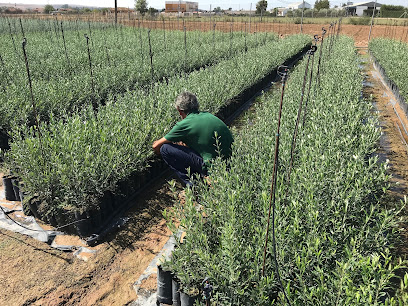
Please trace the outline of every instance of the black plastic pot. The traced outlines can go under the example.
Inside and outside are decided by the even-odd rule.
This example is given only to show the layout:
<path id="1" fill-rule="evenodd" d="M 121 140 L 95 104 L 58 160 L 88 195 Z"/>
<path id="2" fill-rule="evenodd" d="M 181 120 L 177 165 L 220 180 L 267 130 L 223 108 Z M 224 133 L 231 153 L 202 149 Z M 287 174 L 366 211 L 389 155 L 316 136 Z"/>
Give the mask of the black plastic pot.
<path id="1" fill-rule="evenodd" d="M 79 236 L 84 237 L 88 236 L 91 234 L 92 228 L 91 220 L 88 213 L 85 212 L 85 213 L 80 214 L 80 213 L 76 211 L 74 214 L 76 222 L 77 221 L 79 222 L 75 223 L 75 225 L 76 228 Z"/>
<path id="2" fill-rule="evenodd" d="M 198 298 L 198 295 L 194 296 L 191 296 L 183 292 L 180 293 L 181 306 L 193 306 L 195 302 Z"/>
<path id="3" fill-rule="evenodd" d="M 38 206 L 39 202 L 37 197 L 35 196 L 27 200 L 28 205 L 30 210 L 34 216 L 35 218 L 40 219 L 40 216 L 38 212 Z"/>
<path id="4" fill-rule="evenodd" d="M 58 225 L 58 224 L 54 215 L 55 214 L 49 214 L 47 217 L 48 223 L 52 225 L 54 228 L 59 226 Z"/>
<path id="5" fill-rule="evenodd" d="M 94 228 L 97 229 L 102 226 L 103 218 L 102 214 L 101 209 L 96 209 L 90 212 L 92 223 Z"/>
<path id="6" fill-rule="evenodd" d="M 23 212 L 26 216 L 30 216 L 34 214 L 32 213 L 29 205 L 27 201 L 23 202 L 25 201 L 22 201 L 22 206 Z"/>
<path id="7" fill-rule="evenodd" d="M 12 180 L 15 177 L 9 176 L 4 176 L 3 179 L 3 184 L 5 192 L 5 196 L 6 200 L 11 201 L 16 201 L 16 199 L 13 187 Z"/>
<path id="8" fill-rule="evenodd" d="M 113 195 L 112 194 L 110 191 L 106 191 L 103 196 L 100 200 L 100 208 L 102 215 L 103 220 L 106 220 L 110 218 L 108 217 L 111 217 L 114 211 Z"/>
<path id="9" fill-rule="evenodd" d="M 172 298 L 173 306 L 181 306 L 180 293 L 179 288 L 180 290 L 180 286 L 178 281 L 177 278 L 173 277 L 172 280 Z"/>
<path id="10" fill-rule="evenodd" d="M 172 302 L 172 276 L 171 272 L 163 270 L 161 266 L 157 266 L 157 301 L 158 303 L 171 304 Z"/>
<path id="11" fill-rule="evenodd" d="M 20 187 L 19 190 L 19 198 L 22 203 L 23 203 L 24 199 L 27 194 L 28 193 L 24 192 L 24 183 L 20 183 L 19 186 Z"/>
<path id="12" fill-rule="evenodd" d="M 15 195 L 15 199 L 16 201 L 20 201 L 20 193 L 19 182 L 17 178 L 13 178 L 11 179 L 13 190 Z"/>

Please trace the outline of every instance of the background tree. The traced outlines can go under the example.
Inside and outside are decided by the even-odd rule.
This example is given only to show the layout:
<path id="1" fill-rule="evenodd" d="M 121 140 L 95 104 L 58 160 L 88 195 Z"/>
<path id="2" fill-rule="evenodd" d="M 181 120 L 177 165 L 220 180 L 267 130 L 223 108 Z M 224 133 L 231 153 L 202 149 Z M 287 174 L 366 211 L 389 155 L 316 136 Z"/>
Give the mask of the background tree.
<path id="1" fill-rule="evenodd" d="M 222 11 L 222 10 L 219 6 L 213 9 L 215 10 L 212 10 L 216 13 L 221 13 Z"/>
<path id="2" fill-rule="evenodd" d="M 260 0 L 256 5 L 256 13 L 258 14 L 262 14 L 260 13 L 264 14 L 267 8 L 268 3 L 267 2 L 266 0 Z"/>
<path id="3" fill-rule="evenodd" d="M 147 6 L 148 4 L 146 0 L 136 0 L 135 6 L 135 10 L 139 12 L 143 17 L 148 10 Z"/>
<path id="4" fill-rule="evenodd" d="M 44 13 L 46 14 L 49 14 L 50 12 L 55 10 L 53 6 L 48 4 L 49 5 L 45 5 L 44 9 Z"/>
<path id="5" fill-rule="evenodd" d="M 319 10 L 324 9 L 329 9 L 330 7 L 330 5 L 329 0 L 316 0 L 314 7 L 315 9 L 319 11 Z"/>

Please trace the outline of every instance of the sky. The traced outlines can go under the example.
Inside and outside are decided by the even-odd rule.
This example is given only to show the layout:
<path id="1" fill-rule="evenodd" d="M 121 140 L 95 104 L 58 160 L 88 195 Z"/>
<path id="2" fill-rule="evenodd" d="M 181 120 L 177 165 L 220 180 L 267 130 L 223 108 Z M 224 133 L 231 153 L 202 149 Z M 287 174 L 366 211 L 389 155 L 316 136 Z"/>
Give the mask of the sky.
<path id="1" fill-rule="evenodd" d="M 114 0 L 18 0 L 14 1 L 6 0 L 0 0 L 1 3 L 10 3 L 14 5 L 14 3 L 35 4 L 67 4 L 71 6 L 80 5 L 102 7 L 114 7 Z M 199 9 L 208 10 L 211 8 L 220 7 L 224 9 L 232 8 L 234 10 L 240 10 L 238 9 L 249 10 L 251 7 L 251 0 L 198 0 L 199 5 Z M 288 5 L 286 4 L 303 1 L 301 0 L 268 0 L 268 9 L 271 9 L 275 7 L 284 7 Z M 378 2 L 382 4 L 387 4 L 408 6 L 408 0 L 379 0 Z M 165 0 L 147 0 L 149 7 L 153 7 L 159 9 L 164 8 L 165 4 Z M 135 0 L 117 0 L 118 6 L 121 7 L 128 7 L 133 8 L 134 6 Z M 348 0 L 329 0 L 331 8 L 336 5 L 340 6 Z M 252 5 L 253 11 L 256 7 L 256 3 L 260 0 L 253 0 Z M 315 0 L 304 0 L 310 4 L 314 5 Z M 354 3 L 362 2 L 365 0 L 355 0 Z M 188 0 L 191 1 L 198 1 L 196 0 Z"/>

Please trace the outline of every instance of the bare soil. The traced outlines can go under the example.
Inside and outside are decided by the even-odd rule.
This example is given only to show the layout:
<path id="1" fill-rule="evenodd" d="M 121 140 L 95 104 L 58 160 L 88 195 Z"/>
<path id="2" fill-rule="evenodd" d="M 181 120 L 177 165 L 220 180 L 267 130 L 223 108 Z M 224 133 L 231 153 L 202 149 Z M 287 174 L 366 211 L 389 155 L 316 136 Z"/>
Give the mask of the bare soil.
<path id="1" fill-rule="evenodd" d="M 137 299 L 133 285 L 168 239 L 170 233 L 162 216 L 162 210 L 172 205 L 172 199 L 167 183 L 162 179 L 158 184 L 147 191 L 145 196 L 136 200 L 135 208 L 128 212 L 129 221 L 123 228 L 107 237 L 105 242 L 98 246 L 95 253 L 81 252 L 81 259 L 74 256 L 73 252 L 65 253 L 52 248 L 45 244 L 23 235 L 0 229 L 0 281 L 3 289 L 0 298 L 0 305 L 126 305 Z M 71 243 L 77 245 L 81 243 L 78 237 L 72 236 L 61 236 L 56 242 L 63 245 Z M 154 277 L 152 283 L 146 284 L 149 288 L 153 286 Z"/>
<path id="2" fill-rule="evenodd" d="M 278 23 L 254 22 L 250 24 L 247 22 L 237 22 L 217 21 L 215 29 L 219 31 L 229 32 L 232 31 L 262 32 L 274 32 L 280 35 L 285 35 L 301 33 L 301 25 L 293 23 Z M 185 22 L 177 21 L 168 21 L 164 24 L 160 21 L 145 21 L 140 26 L 151 28 L 183 30 L 185 25 L 186 30 L 195 30 L 206 31 L 213 30 L 214 23 L 206 22 L 199 22 L 189 21 Z M 374 25 L 371 32 L 371 38 L 380 37 L 388 37 L 408 42 L 408 26 Z M 370 29 L 370 25 L 362 25 L 340 24 L 340 33 L 352 37 L 355 41 L 357 47 L 367 46 Z M 323 26 L 328 32 L 331 24 L 303 24 L 302 32 L 311 35 L 321 35 Z M 123 21 L 124 25 L 135 26 L 139 26 L 138 23 Z M 339 28 L 337 24 L 336 30 Z M 333 18 L 333 21 L 338 20 Z"/>
<path id="3" fill-rule="evenodd" d="M 365 62 L 363 72 L 366 77 L 366 81 L 367 85 L 364 90 L 364 96 L 373 101 L 374 109 L 378 116 L 381 128 L 384 135 L 381 140 L 378 152 L 382 158 L 389 160 L 389 172 L 392 176 L 391 181 L 391 187 L 388 192 L 384 205 L 389 206 L 398 205 L 408 194 L 408 163 L 406 162 L 408 158 L 408 136 L 404 131 L 404 127 L 408 129 L 408 120 L 406 115 L 398 103 L 392 103 L 394 99 L 393 93 L 383 82 L 378 71 L 375 69 L 366 49 L 360 49 L 359 52 Z M 398 254 L 403 257 L 407 257 L 408 253 L 407 240 L 408 242 L 408 224 L 401 224 L 401 240 L 397 250 Z M 408 207 L 401 213 L 406 217 L 408 214 Z"/>
<path id="4" fill-rule="evenodd" d="M 404 131 L 404 126 L 408 128 L 408 120 L 405 113 L 401 108 L 398 103 L 392 104 L 390 99 L 394 99 L 392 91 L 388 89 L 381 80 L 380 74 L 374 67 L 367 54 L 366 50 L 359 50 L 367 61 L 365 65 L 366 81 L 369 85 L 365 86 L 364 96 L 372 100 L 379 117 L 380 125 L 385 136 L 383 141 L 381 142 L 380 153 L 384 154 L 390 160 L 390 171 L 393 175 L 392 182 L 395 183 L 391 189 L 393 193 L 398 194 L 402 197 L 407 194 L 408 188 L 408 165 L 406 161 L 408 157 L 408 148 L 404 142 L 408 142 L 408 136 Z"/>
<path id="5" fill-rule="evenodd" d="M 45 244 L 19 234 L 0 229 L 0 282 L 2 286 L 2 293 L 0 297 L 0 305 L 128 305 L 137 298 L 133 286 L 135 282 L 168 239 L 170 233 L 162 217 L 162 209 L 172 206 L 173 200 L 165 180 L 161 180 L 135 202 L 135 206 L 127 215 L 130 219 L 124 227 L 113 233 L 97 248 L 95 254 L 89 253 L 82 254 L 82 260 L 71 253 L 65 253 L 52 248 Z M 367 56 L 366 68 L 367 80 L 374 85 L 366 87 L 365 96 L 372 96 L 379 113 L 381 125 L 387 140 L 379 150 L 390 160 L 390 170 L 393 174 L 393 187 L 390 192 L 390 196 L 397 200 L 407 194 L 408 171 L 407 148 L 403 143 L 397 125 L 401 125 L 386 94 L 390 94 L 376 76 Z M 369 26 L 343 25 L 341 30 L 343 34 L 351 35 L 356 41 L 356 46 L 367 46 Z M 298 33 L 301 25 L 263 24 L 257 31 L 277 28 L 280 34 Z M 304 25 L 304 32 L 312 35 L 321 33 L 321 25 Z M 376 26 L 373 31 L 373 36 L 390 34 L 391 28 L 386 26 Z M 60 244 L 78 243 L 79 237 L 58 237 Z M 405 34 L 403 27 L 394 27 L 395 38 Z M 143 284 L 149 289 L 154 286 L 154 276 Z M 405 122 L 401 123 L 408 127 L 406 116 L 396 107 Z M 229 30 L 230 24 L 225 22 L 225 30 Z M 234 27 L 239 29 L 240 25 L 235 23 Z"/>

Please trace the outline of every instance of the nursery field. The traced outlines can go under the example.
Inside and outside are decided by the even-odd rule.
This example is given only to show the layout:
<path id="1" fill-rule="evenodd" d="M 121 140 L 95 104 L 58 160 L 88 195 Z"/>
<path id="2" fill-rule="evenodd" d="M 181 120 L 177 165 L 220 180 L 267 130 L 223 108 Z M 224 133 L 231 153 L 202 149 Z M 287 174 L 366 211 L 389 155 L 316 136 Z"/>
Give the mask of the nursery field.
<path id="1" fill-rule="evenodd" d="M 405 273 L 407 244 L 405 196 L 408 190 L 407 141 L 408 122 L 404 105 L 393 100 L 397 91 L 385 88 L 387 80 L 395 83 L 402 97 L 406 97 L 404 66 L 407 44 L 402 40 L 376 38 L 358 54 L 355 47 L 359 42 L 338 33 L 339 27 L 327 27 L 327 33 L 322 33 L 321 27 L 313 33 L 323 37 L 318 41 L 305 34 L 281 36 L 273 32 L 224 31 L 183 31 L 72 22 L 4 20 L 0 21 L 0 39 L 5 47 L 0 50 L 2 158 L 2 178 L 12 173 L 23 193 L 23 210 L 55 228 L 70 223 L 65 229 L 73 245 L 89 247 L 90 253 L 79 258 L 72 252 L 63 252 L 17 233 L 0 229 L 0 255 L 4 288 L 0 304 L 19 305 L 130 305 L 137 299 L 133 284 L 174 231 L 184 230 L 187 239 L 177 242 L 171 260 L 162 265 L 175 275 L 182 292 L 190 294 L 200 289 L 204 278 L 209 277 L 213 290 L 212 300 L 217 305 L 369 305 L 373 304 L 400 305 L 408 303 L 408 277 Z M 153 141 L 166 133 L 178 119 L 172 104 L 178 93 L 186 89 L 197 94 L 201 107 L 225 120 L 255 94 L 269 85 L 277 73 L 279 82 L 258 97 L 255 104 L 234 129 L 234 151 L 228 166 L 219 159 L 211 166 L 210 183 L 182 191 L 180 185 L 167 182 L 170 178 L 150 148 Z M 98 232 L 120 210 L 128 222 L 99 240 L 97 246 L 86 244 L 88 235 Z M 303 59 L 289 72 L 280 66 L 295 60 L 300 54 Z M 371 58 L 375 58 L 385 72 L 380 73 L 373 66 Z M 20 202 L 0 201 L 9 206 Z"/>

